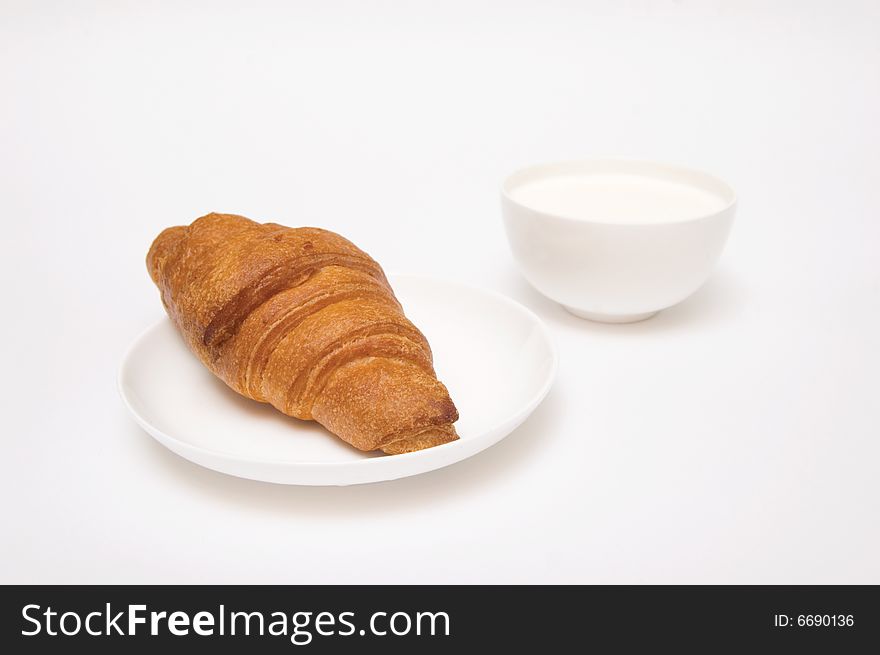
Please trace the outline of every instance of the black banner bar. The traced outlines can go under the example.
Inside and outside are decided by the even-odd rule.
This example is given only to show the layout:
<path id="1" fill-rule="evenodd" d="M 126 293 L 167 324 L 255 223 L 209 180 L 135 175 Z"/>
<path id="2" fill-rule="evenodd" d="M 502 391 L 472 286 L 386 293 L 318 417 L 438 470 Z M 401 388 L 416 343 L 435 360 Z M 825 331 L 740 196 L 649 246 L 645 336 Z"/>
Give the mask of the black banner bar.
<path id="1" fill-rule="evenodd" d="M 118 586 L 0 587 L 0 643 L 6 652 L 63 652 L 79 646 L 91 653 L 117 653 L 130 646 L 161 648 L 163 652 L 190 652 L 226 646 L 249 652 L 328 652 L 369 651 L 434 653 L 489 644 L 496 650 L 559 652 L 605 644 L 619 649 L 648 644 L 713 652 L 720 645 L 742 648 L 829 648 L 833 652 L 880 643 L 880 587 L 646 586 L 553 587 L 538 586 L 492 587 L 471 586 L 411 587 L 313 586 L 291 587 L 259 586 L 218 587 Z"/>

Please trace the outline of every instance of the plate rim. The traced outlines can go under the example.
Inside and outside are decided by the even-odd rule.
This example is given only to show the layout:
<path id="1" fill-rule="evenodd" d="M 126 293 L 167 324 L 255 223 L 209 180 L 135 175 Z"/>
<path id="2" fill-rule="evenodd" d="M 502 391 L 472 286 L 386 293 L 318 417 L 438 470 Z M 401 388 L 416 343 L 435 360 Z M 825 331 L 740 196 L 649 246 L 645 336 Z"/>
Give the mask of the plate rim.
<path id="1" fill-rule="evenodd" d="M 427 460 L 442 458 L 441 453 L 452 455 L 451 459 L 437 466 L 404 474 L 398 477 L 406 477 L 438 469 L 468 458 L 494 445 L 513 431 L 536 409 L 548 394 L 557 376 L 559 356 L 555 340 L 544 322 L 533 311 L 517 301 L 495 290 L 458 281 L 428 275 L 395 273 L 386 275 L 394 287 L 394 280 L 404 279 L 457 287 L 489 296 L 526 316 L 538 329 L 549 349 L 550 367 L 541 385 L 525 404 L 512 416 L 486 430 L 481 434 L 490 434 L 500 430 L 507 424 L 512 424 L 513 428 L 471 453 L 466 446 L 474 440 L 458 440 L 422 450 L 390 456 L 368 457 L 356 460 L 338 461 L 287 461 L 235 456 L 223 451 L 207 448 L 178 438 L 160 429 L 148 421 L 133 405 L 125 391 L 124 379 L 133 354 L 144 340 L 154 331 L 172 320 L 166 315 L 143 329 L 125 350 L 117 371 L 116 381 L 117 391 L 124 405 L 140 427 L 176 454 L 200 466 L 217 470 L 183 455 L 180 450 L 197 453 L 207 458 L 217 459 L 234 464 L 279 467 L 289 470 L 302 468 L 312 470 L 329 469 L 340 469 L 364 471 L 371 468 L 387 467 L 392 459 L 402 465 Z M 350 483 L 328 482 L 323 484 L 327 486 Z M 459 449 L 463 455 L 457 458 L 452 454 Z M 218 471 L 230 475 L 237 475 L 224 471 Z M 286 483 L 295 485 L 304 483 Z"/>

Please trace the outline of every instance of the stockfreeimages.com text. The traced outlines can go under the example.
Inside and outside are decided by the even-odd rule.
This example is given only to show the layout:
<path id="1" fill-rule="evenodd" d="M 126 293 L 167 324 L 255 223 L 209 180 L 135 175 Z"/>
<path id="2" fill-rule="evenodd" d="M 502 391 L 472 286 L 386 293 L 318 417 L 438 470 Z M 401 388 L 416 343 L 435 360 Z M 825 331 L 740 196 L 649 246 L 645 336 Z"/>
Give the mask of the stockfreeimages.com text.
<path id="1" fill-rule="evenodd" d="M 317 636 L 403 636 L 407 635 L 430 636 L 450 636 L 450 616 L 444 611 L 393 612 L 377 611 L 359 628 L 355 621 L 355 612 L 303 611 L 292 612 L 230 611 L 222 604 L 214 611 L 152 611 L 142 604 L 130 604 L 119 610 L 106 603 L 104 608 L 83 614 L 73 611 L 62 611 L 34 604 L 25 605 L 21 610 L 25 626 L 20 633 L 25 636 L 47 635 L 54 637 L 74 636 L 83 633 L 92 636 L 117 635 L 121 636 L 168 635 L 184 637 L 192 634 L 205 637 L 233 635 L 288 637 L 293 645 L 307 645 Z"/>

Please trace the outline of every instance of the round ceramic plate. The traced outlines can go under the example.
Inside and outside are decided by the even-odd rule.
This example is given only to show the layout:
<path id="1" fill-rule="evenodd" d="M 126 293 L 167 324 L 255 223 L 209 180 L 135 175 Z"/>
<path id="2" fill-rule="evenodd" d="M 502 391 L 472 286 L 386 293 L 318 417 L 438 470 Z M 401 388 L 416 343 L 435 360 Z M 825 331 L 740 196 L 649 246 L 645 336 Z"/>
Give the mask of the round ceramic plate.
<path id="1" fill-rule="evenodd" d="M 200 465 L 235 476 L 277 483 L 307 485 L 345 485 L 383 481 L 419 474 L 461 461 L 498 442 L 524 421 L 548 393 L 557 368 L 557 354 L 544 326 L 532 312 L 500 294 L 446 281 L 400 275 L 390 281 L 409 318 L 424 332 L 432 348 L 437 375 L 446 385 L 461 415 L 456 425 L 460 440 L 422 451 L 392 456 L 358 451 L 313 422 L 289 418 L 268 405 L 241 397 L 216 378 L 190 353 L 171 322 L 165 319 L 150 328 L 136 340 L 123 360 L 119 375 L 119 389 L 125 404 L 143 429 L 172 451 Z"/>

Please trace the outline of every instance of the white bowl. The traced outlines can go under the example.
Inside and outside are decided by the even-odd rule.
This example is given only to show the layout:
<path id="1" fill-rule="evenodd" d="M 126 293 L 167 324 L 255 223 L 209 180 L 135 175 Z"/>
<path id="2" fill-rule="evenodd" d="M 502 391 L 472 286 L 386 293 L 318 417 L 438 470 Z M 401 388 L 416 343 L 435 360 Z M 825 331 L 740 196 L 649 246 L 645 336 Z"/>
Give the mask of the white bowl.
<path id="1" fill-rule="evenodd" d="M 705 282 L 721 254 L 735 214 L 736 198 L 732 189 L 719 179 L 705 173 L 654 162 L 612 158 L 539 165 L 520 170 L 506 179 L 502 186 L 502 212 L 507 235 L 515 259 L 527 280 L 538 290 L 579 317 L 606 322 L 630 322 L 642 320 L 687 298 Z"/>

